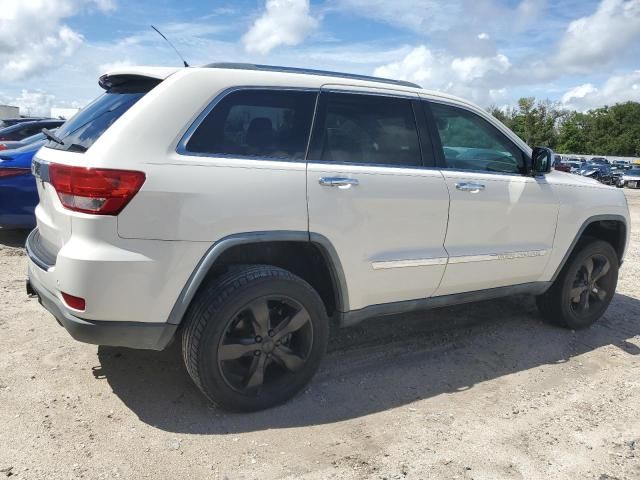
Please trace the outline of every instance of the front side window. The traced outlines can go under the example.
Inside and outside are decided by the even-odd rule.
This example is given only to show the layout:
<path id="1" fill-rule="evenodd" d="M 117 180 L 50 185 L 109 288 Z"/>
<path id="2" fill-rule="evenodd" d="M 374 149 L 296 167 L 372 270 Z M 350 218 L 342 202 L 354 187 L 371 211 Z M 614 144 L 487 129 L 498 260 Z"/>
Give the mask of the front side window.
<path id="1" fill-rule="evenodd" d="M 503 134 L 487 121 L 475 114 L 463 109 L 446 105 L 432 103 L 430 106 L 441 142 L 445 164 L 447 168 L 482 171 L 509 173 L 522 173 L 524 169 L 524 157 L 522 152 Z"/>
<path id="2" fill-rule="evenodd" d="M 352 163 L 357 163 L 399 166 L 421 166 L 421 156 L 417 129 L 411 101 L 407 99 L 382 96 L 332 92 L 322 94 L 317 123 L 314 133 L 312 160 Z"/>
<path id="3" fill-rule="evenodd" d="M 304 160 L 317 93 L 308 91 L 252 89 L 233 92 L 224 97 L 203 120 L 189 139 L 185 147 L 188 152 L 205 154 L 250 157 L 263 157 L 299 160 Z"/>

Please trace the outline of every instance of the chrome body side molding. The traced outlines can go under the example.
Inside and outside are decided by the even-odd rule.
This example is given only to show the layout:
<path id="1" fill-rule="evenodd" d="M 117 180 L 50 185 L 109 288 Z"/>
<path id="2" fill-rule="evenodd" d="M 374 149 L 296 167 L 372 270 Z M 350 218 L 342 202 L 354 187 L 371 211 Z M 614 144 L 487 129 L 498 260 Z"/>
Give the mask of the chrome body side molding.
<path id="1" fill-rule="evenodd" d="M 374 270 L 395 268 L 430 266 L 476 262 L 480 262 L 498 260 L 504 260 L 544 256 L 548 254 L 549 250 L 544 250 L 522 251 L 491 254 L 470 255 L 449 257 L 440 257 L 413 259 L 405 259 L 382 261 L 372 261 L 372 267 Z"/>
<path id="2" fill-rule="evenodd" d="M 547 255 L 550 250 L 543 250 L 524 251 L 516 252 L 511 252 L 491 254 L 470 255 L 449 257 L 448 264 L 453 264 L 475 262 L 480 262 L 496 260 L 505 260 L 523 258 L 543 256 Z"/>
<path id="3" fill-rule="evenodd" d="M 399 268 L 412 267 L 429 266 L 444 265 L 448 262 L 446 257 L 441 257 L 437 258 L 408 259 L 400 260 L 378 261 L 371 262 L 374 270 L 384 269 Z"/>

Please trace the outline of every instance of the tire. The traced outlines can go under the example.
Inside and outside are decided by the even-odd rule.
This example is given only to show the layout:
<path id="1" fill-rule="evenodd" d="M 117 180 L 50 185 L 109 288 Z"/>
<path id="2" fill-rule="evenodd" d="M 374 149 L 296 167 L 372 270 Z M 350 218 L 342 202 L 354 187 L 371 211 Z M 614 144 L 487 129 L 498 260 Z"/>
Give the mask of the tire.
<path id="1" fill-rule="evenodd" d="M 591 238 L 587 238 L 579 243 L 573 252 L 557 278 L 547 292 L 537 297 L 537 305 L 543 317 L 547 322 L 563 327 L 573 329 L 581 329 L 589 327 L 603 315 L 614 296 L 618 278 L 619 262 L 616 252 L 609 243 Z"/>
<path id="2" fill-rule="evenodd" d="M 182 339 L 183 358 L 189 375 L 209 400 L 224 410 L 243 412 L 262 410 L 285 402 L 301 390 L 310 380 L 318 368 L 327 346 L 329 331 L 329 323 L 324 304 L 316 291 L 304 280 L 281 268 L 265 265 L 251 265 L 238 267 L 204 285 L 192 303 L 186 315 Z"/>

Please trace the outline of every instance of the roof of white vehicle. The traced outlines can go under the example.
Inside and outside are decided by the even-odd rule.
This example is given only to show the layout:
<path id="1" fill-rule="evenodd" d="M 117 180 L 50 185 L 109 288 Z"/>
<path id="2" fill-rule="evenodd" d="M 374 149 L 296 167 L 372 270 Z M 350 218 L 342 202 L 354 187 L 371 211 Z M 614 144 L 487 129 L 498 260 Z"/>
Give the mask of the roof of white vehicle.
<path id="1" fill-rule="evenodd" d="M 470 105 L 474 105 L 467 100 L 441 92 L 424 89 L 419 85 L 411 82 L 363 75 L 309 69 L 242 63 L 215 63 L 196 67 L 187 67 L 191 69 L 211 69 L 242 70 L 246 73 L 255 72 L 269 72 L 280 75 L 293 81 L 295 77 L 301 75 L 317 77 L 319 86 L 330 79 L 334 81 L 343 81 L 348 80 L 350 84 L 361 87 L 376 88 L 394 87 L 394 89 L 452 100 Z M 179 71 L 184 71 L 185 67 L 162 67 L 140 66 L 130 66 L 110 70 L 105 75 L 110 76 L 131 75 L 142 76 L 162 80 Z"/>

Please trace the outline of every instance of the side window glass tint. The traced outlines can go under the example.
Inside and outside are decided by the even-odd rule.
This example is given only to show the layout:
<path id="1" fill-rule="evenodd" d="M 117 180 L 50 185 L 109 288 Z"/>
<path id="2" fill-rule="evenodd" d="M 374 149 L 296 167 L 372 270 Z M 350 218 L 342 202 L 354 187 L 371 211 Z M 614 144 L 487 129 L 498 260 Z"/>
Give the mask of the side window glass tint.
<path id="1" fill-rule="evenodd" d="M 268 157 L 299 160 L 304 160 L 306 148 L 317 93 L 299 91 L 255 90 L 251 89 L 233 92 L 224 97 L 205 118 L 188 141 L 186 148 L 189 152 L 248 157 Z"/>
<path id="2" fill-rule="evenodd" d="M 370 95 L 339 93 L 327 93 L 322 95 L 324 114 L 318 123 L 316 150 L 314 160 L 401 166 L 421 166 L 421 157 L 417 130 L 411 101 L 407 99 Z"/>
<path id="3" fill-rule="evenodd" d="M 441 141 L 446 168 L 509 173 L 519 173 L 523 171 L 524 163 L 523 154 L 510 140 L 491 124 L 479 116 L 465 110 L 456 107 L 432 103 L 430 105 Z"/>

